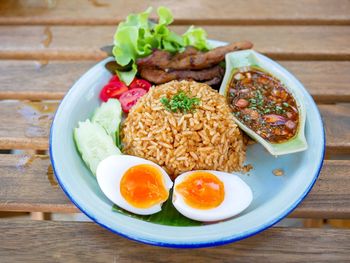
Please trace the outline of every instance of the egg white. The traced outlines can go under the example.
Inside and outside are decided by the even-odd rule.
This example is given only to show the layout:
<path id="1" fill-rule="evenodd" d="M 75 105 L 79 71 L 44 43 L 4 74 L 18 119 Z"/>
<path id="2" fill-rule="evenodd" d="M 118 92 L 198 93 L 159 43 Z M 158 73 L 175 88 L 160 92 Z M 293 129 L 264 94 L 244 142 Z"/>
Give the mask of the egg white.
<path id="1" fill-rule="evenodd" d="M 97 168 L 96 175 L 97 181 L 102 191 L 106 196 L 107 198 L 120 207 L 130 212 L 141 215 L 148 215 L 156 213 L 161 211 L 161 207 L 162 203 L 157 204 L 149 208 L 137 208 L 129 204 L 120 193 L 120 182 L 125 172 L 131 167 L 142 164 L 148 164 L 158 168 L 162 175 L 164 184 L 168 191 L 172 187 L 173 183 L 167 173 L 158 165 L 148 160 L 141 158 L 133 156 L 127 155 L 112 155 L 100 162 Z"/>
<path id="2" fill-rule="evenodd" d="M 185 216 L 194 220 L 205 222 L 209 222 L 223 220 L 234 216 L 240 213 L 248 207 L 253 198 L 252 189 L 237 175 L 218 171 L 204 170 L 202 171 L 205 172 L 211 173 L 218 177 L 218 179 L 222 181 L 225 190 L 225 194 L 223 202 L 218 207 L 210 209 L 197 209 L 190 206 L 186 203 L 182 195 L 176 191 L 176 186 L 182 182 L 191 174 L 198 171 L 192 171 L 184 173 L 177 177 L 174 183 L 173 197 L 172 200 L 173 204 L 178 211 Z"/>

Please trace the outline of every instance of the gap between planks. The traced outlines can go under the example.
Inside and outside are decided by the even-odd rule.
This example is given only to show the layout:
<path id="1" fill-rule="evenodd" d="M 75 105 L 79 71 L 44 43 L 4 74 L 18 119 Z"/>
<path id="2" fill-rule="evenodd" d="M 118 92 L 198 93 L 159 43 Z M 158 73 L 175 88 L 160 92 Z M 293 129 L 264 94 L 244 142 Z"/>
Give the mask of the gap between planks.
<path id="1" fill-rule="evenodd" d="M 350 25 L 350 19 L 306 19 L 308 18 L 300 19 L 278 19 L 270 18 L 256 19 L 252 18 L 253 19 L 181 19 L 177 19 L 171 24 L 175 26 L 178 25 L 211 26 L 250 26 L 254 25 L 265 26 L 281 25 L 310 26 L 346 26 Z M 99 19 L 93 18 L 95 19 L 86 18 L 80 19 L 70 18 L 66 19 L 56 18 L 21 17 L 20 17 L 0 17 L 0 25 L 6 26 L 13 25 L 17 25 L 36 26 L 40 25 L 47 26 L 47 25 L 54 26 L 101 26 L 110 25 L 115 26 L 124 20 L 116 19 L 105 19 L 103 18 Z"/>
<path id="2" fill-rule="evenodd" d="M 230 42 L 242 40 L 249 40 L 253 42 L 255 49 L 269 56 L 274 59 L 289 60 L 350 60 L 350 47 L 349 45 L 350 27 L 344 26 L 204 26 L 208 33 L 209 38 Z M 52 60 L 99 60 L 105 58 L 106 54 L 98 49 L 102 46 L 107 45 L 112 43 L 115 30 L 115 26 L 45 26 L 2 26 L 0 29 L 0 59 Z M 174 26 L 173 29 L 178 32 L 186 32 L 187 26 Z"/>
<path id="3" fill-rule="evenodd" d="M 11 99 L 22 100 L 27 99 L 31 100 L 62 99 L 64 95 L 78 78 L 96 63 L 95 61 L 36 61 L 0 60 L 0 72 L 6 72 L 6 74 L 0 74 L 0 99 Z M 294 74 L 304 85 L 318 103 L 350 102 L 350 91 L 349 87 L 350 79 L 350 61 L 277 61 L 280 63 Z"/>
<path id="4" fill-rule="evenodd" d="M 139 1 L 135 0 L 123 1 L 92 0 L 88 1 L 81 0 L 67 1 L 55 0 L 57 1 L 2 1 L 0 4 L 0 24 L 61 24 L 77 25 L 86 24 L 90 25 L 103 24 L 107 24 L 114 25 L 125 18 L 129 13 L 141 12 L 149 6 L 153 6 L 155 9 L 159 6 L 166 6 L 173 12 L 176 24 L 230 24 L 234 23 L 245 24 L 315 24 L 319 25 L 332 24 L 336 24 L 349 25 L 350 19 L 350 5 L 348 1 L 344 0 L 337 0 L 337 5 L 328 0 L 311 0 L 307 1 L 297 0 L 291 2 L 288 0 L 280 0 L 277 5 L 274 0 L 247 0 L 225 1 L 214 2 L 210 0 L 193 1 L 189 0 L 177 1 Z M 155 18 L 155 10 L 151 16 Z"/>

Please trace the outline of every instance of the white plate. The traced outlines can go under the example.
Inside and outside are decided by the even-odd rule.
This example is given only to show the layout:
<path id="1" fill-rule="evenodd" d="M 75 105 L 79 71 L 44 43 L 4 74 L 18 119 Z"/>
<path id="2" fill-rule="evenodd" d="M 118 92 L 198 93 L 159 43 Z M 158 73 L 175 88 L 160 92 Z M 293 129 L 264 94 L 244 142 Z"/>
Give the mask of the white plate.
<path id="1" fill-rule="evenodd" d="M 154 245 L 176 247 L 202 247 L 219 245 L 239 240 L 258 233 L 271 226 L 286 216 L 303 200 L 314 184 L 319 174 L 323 160 L 325 144 L 324 129 L 318 109 L 308 92 L 302 87 L 300 91 L 304 96 L 307 111 L 306 130 L 306 136 L 309 147 L 306 151 L 278 157 L 271 156 L 262 146 L 256 144 L 248 147 L 247 154 L 247 163 L 253 164 L 254 168 L 248 175 L 240 176 L 253 189 L 253 200 L 248 209 L 235 218 L 216 224 L 192 227 L 176 227 L 153 224 L 126 216 L 112 211 L 112 204 L 99 189 L 96 180 L 85 166 L 76 150 L 73 139 L 73 131 L 78 122 L 89 118 L 100 102 L 98 96 L 101 89 L 108 81 L 111 75 L 103 65 L 112 58 L 107 58 L 93 67 L 80 78 L 73 86 L 62 101 L 57 111 L 52 124 L 50 138 L 50 156 L 54 171 L 59 183 L 66 194 L 79 209 L 98 224 L 118 234 L 134 240 Z M 285 174 L 281 176 L 274 176 L 271 170 L 275 169 L 283 169 Z M 222 45 L 226 43 L 213 41 L 213 45 Z"/>

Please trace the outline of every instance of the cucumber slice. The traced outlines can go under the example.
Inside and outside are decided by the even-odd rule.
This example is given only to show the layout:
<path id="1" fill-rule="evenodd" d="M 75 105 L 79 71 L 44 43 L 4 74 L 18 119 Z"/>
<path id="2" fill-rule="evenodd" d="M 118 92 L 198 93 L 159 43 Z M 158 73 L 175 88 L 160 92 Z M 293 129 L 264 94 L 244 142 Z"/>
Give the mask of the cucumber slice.
<path id="1" fill-rule="evenodd" d="M 120 103 L 117 99 L 110 99 L 106 102 L 101 104 L 102 105 L 98 108 L 97 108 L 92 118 L 92 122 L 100 124 L 112 138 L 114 143 L 120 142 L 119 141 L 119 131 L 122 115 L 122 111 Z"/>
<path id="2" fill-rule="evenodd" d="M 96 123 L 91 123 L 89 119 L 84 122 L 79 122 L 78 127 L 74 131 L 74 139 L 77 147 L 83 159 L 86 164 L 90 169 L 95 176 L 98 163 L 109 156 L 113 155 L 117 155 L 121 154 L 120 150 L 116 147 L 112 139 L 100 125 Z"/>
<path id="3" fill-rule="evenodd" d="M 120 128 L 121 130 L 120 123 L 118 129 L 115 134 L 116 135 L 116 139 L 115 143 L 118 148 L 122 151 L 122 145 L 120 135 Z"/>

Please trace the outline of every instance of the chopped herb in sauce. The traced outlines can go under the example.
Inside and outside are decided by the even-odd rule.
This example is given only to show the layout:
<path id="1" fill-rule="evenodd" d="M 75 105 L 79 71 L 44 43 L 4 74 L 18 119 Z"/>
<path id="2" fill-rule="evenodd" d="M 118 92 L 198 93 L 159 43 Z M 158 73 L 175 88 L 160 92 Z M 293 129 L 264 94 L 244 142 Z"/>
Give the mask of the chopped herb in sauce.
<path id="1" fill-rule="evenodd" d="M 295 136 L 298 128 L 299 118 L 298 108 L 295 100 L 292 95 L 279 80 L 257 67 L 251 67 L 251 68 L 234 72 L 227 91 L 228 96 L 228 101 L 235 117 L 257 133 L 265 139 L 273 143 L 278 143 L 286 141 Z"/>
<path id="2" fill-rule="evenodd" d="M 192 111 L 196 105 L 199 105 L 201 99 L 197 98 L 192 98 L 188 96 L 183 92 L 180 92 L 176 94 L 169 100 L 169 99 L 165 97 L 161 98 L 160 102 L 164 105 L 165 109 L 171 112 L 178 112 L 178 111 L 186 113 Z"/>

